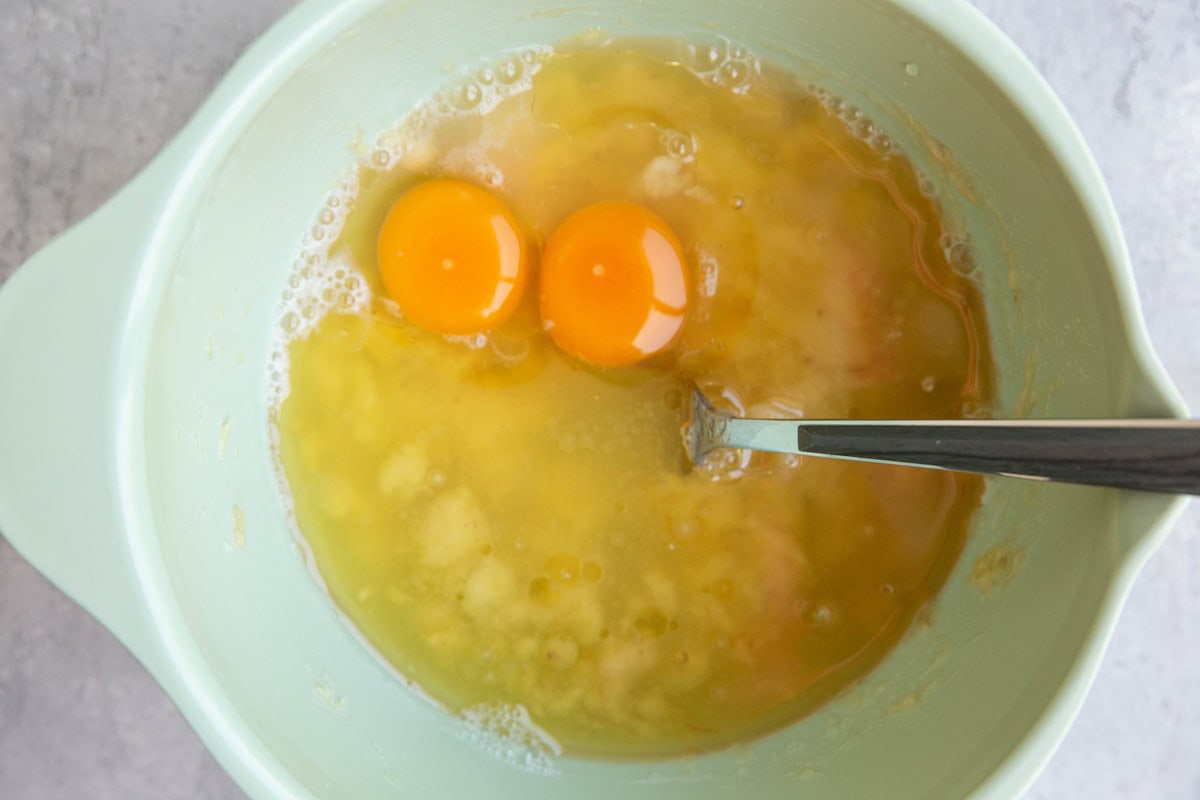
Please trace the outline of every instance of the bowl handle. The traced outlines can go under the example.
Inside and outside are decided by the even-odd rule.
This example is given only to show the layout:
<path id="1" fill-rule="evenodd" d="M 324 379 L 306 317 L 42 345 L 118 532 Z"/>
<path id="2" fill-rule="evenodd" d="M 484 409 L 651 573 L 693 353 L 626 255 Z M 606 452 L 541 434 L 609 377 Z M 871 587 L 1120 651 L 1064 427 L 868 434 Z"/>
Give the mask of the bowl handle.
<path id="1" fill-rule="evenodd" d="M 23 557 L 106 626 L 161 680 L 163 657 L 126 539 L 118 492 L 115 420 L 119 397 L 113 374 L 135 279 L 145 255 L 148 221 L 155 219 L 165 193 L 160 169 L 149 168 L 94 214 L 38 252 L 0 287 L 0 512 L 0 531 Z"/>

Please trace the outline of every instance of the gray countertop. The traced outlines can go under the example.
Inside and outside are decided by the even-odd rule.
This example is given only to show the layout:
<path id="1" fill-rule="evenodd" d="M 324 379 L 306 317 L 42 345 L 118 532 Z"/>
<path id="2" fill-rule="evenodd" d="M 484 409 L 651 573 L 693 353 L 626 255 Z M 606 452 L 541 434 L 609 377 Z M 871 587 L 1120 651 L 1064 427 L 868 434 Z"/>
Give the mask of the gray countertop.
<path id="1" fill-rule="evenodd" d="M 286 0 L 0 0 L 0 281 L 58 232 L 83 218 L 135 174 L 182 125 L 239 53 L 292 3 Z M 1200 340 L 1194 320 L 1200 305 L 1200 0 L 972 0 L 1018 43 L 1061 96 L 1097 157 L 1123 221 L 1151 334 L 1159 353 L 1191 406 L 1200 409 Z M 0 798 L 206 799 L 242 797 L 145 671 L 105 630 L 30 568 L 0 539 Z M 1071 733 L 1031 792 L 1030 798 L 1197 800 L 1200 793 L 1200 516 L 1193 503 L 1164 547 L 1147 565 L 1129 599 L 1098 679 Z"/>

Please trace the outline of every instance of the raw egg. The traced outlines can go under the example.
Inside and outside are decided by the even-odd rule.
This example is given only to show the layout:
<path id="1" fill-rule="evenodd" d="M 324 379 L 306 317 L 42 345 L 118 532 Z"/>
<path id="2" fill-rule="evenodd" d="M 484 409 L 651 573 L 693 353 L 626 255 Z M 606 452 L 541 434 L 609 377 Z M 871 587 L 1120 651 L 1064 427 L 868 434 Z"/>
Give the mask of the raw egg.
<path id="1" fill-rule="evenodd" d="M 504 322 L 519 305 L 527 277 L 527 254 L 520 227 L 511 210 L 496 196 L 466 181 L 438 178 L 418 185 L 399 198 L 387 215 L 380 232 L 378 244 L 379 271 L 384 288 L 406 318 L 418 326 L 443 334 L 464 335 L 494 329 Z"/>
<path id="2" fill-rule="evenodd" d="M 683 326 L 688 303 L 688 277 L 680 242 L 667 223 L 647 208 L 628 202 L 603 202 L 584 207 L 565 220 L 552 234 L 543 253 L 540 281 L 540 303 L 543 322 L 553 340 L 562 350 L 584 361 L 603 366 L 626 366 L 665 350 Z"/>

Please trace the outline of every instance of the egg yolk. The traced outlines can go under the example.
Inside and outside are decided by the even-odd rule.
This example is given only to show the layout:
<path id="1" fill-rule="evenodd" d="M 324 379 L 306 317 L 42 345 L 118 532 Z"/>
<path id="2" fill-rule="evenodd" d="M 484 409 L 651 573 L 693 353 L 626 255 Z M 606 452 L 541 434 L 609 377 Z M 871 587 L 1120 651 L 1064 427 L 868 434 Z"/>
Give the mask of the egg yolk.
<path id="1" fill-rule="evenodd" d="M 526 249 L 518 222 L 509 208 L 491 193 L 462 180 L 441 179 L 422 183 L 401 196 L 388 213 L 380 231 L 378 246 L 379 271 L 385 291 L 399 306 L 404 316 L 418 326 L 443 334 L 462 335 L 493 329 L 505 321 L 519 305 L 528 273 Z"/>
<path id="2" fill-rule="evenodd" d="M 605 202 L 584 207 L 564 221 L 549 238 L 541 260 L 540 303 L 543 322 L 556 344 L 569 354 L 596 365 L 617 366 L 632 364 L 664 350 L 674 339 L 683 325 L 688 302 L 688 279 L 680 242 L 665 221 L 649 210 L 630 202 Z"/>

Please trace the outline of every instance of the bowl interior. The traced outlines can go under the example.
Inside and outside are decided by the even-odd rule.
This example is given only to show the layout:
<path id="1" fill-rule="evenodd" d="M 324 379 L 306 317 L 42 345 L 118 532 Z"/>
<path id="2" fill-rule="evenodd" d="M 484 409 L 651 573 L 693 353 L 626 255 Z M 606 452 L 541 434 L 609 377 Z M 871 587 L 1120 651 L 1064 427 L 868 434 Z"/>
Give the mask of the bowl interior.
<path id="1" fill-rule="evenodd" d="M 857 104 L 890 131 L 941 190 L 947 210 L 970 236 L 992 323 L 1004 414 L 1024 416 L 1170 415 L 1170 400 L 1149 377 L 1130 341 L 1116 274 L 1125 268 L 1114 242 L 1040 133 L 976 57 L 999 39 L 967 9 L 953 6 L 932 23 L 898 3 L 855 0 L 737 2 L 678 0 L 560 4 L 535 0 L 445 3 L 310 3 L 295 13 L 313 19 L 308 35 L 266 68 L 292 71 L 241 123 L 222 131 L 197 163 L 190 193 L 167 223 L 145 390 L 145 501 L 155 526 L 139 538 L 164 582 L 177 652 L 216 687 L 210 701 L 255 743 L 252 756 L 326 798 L 363 798 L 409 791 L 420 796 L 609 797 L 617 785 L 629 797 L 726 797 L 751 792 L 904 798 L 961 796 L 983 783 L 1027 736 L 1065 684 L 1078 694 L 1101 642 L 1121 570 L 1166 501 L 1129 499 L 1107 491 L 1003 481 L 992 482 L 967 550 L 932 613 L 861 686 L 783 732 L 720 753 L 661 763 L 609 764 L 543 757 L 516 743 L 481 735 L 445 715 L 400 682 L 361 645 L 312 578 L 292 535 L 271 459 L 266 392 L 271 325 L 287 271 L 324 198 L 369 141 L 457 68 L 469 68 L 512 47 L 552 43 L 597 26 L 617 35 L 727 36 Z M 1017 786 L 1034 768 L 1040 754 L 1026 747 L 1021 765 L 991 787 Z M 995 588 L 988 588 L 979 564 L 1000 564 Z M 1044 725 L 1047 742 L 1062 728 Z"/>

